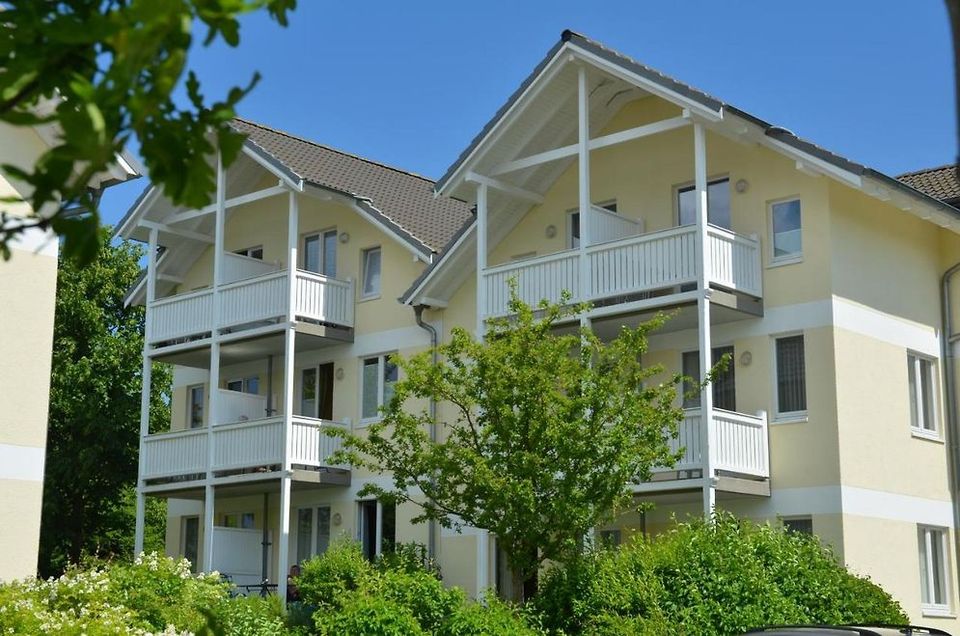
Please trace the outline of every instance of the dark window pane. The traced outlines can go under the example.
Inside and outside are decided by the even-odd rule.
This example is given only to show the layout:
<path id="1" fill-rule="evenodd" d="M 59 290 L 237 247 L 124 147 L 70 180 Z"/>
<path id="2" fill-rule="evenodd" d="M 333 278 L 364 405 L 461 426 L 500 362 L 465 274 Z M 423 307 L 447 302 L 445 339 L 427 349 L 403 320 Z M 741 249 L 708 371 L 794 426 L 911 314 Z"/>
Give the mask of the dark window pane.
<path id="1" fill-rule="evenodd" d="M 794 200 L 773 204 L 772 209 L 772 221 L 774 258 L 782 258 L 799 255 L 802 251 L 801 220 L 801 209 L 799 200 Z"/>
<path id="2" fill-rule="evenodd" d="M 778 413 L 787 413 L 805 411 L 807 407 L 806 402 L 805 377 L 804 337 L 800 335 L 777 339 L 776 344 L 777 388 Z"/>
<path id="3" fill-rule="evenodd" d="M 317 417 L 317 397 L 316 393 L 317 375 L 317 368 L 309 368 L 302 371 L 301 398 L 300 415 L 308 417 Z"/>
<path id="4" fill-rule="evenodd" d="M 813 535 L 813 526 L 811 518 L 794 518 L 792 519 L 783 519 L 783 525 L 785 530 L 789 532 L 794 532 L 800 534 Z"/>
<path id="5" fill-rule="evenodd" d="M 318 235 L 309 236 L 304 239 L 304 252 L 303 257 L 304 269 L 311 272 L 320 273 L 320 241 Z"/>
<path id="6" fill-rule="evenodd" d="M 708 222 L 713 225 L 727 229 L 731 229 L 729 179 L 721 179 L 709 183 L 707 188 Z M 696 224 L 696 191 L 694 185 L 678 190 L 679 226 Z"/>
<path id="7" fill-rule="evenodd" d="M 323 268 L 322 273 L 327 276 L 332 277 L 336 277 L 337 233 L 334 229 L 324 233 L 323 240 Z"/>
<path id="8" fill-rule="evenodd" d="M 316 554 L 322 554 L 326 552 L 330 544 L 331 524 L 331 510 L 329 506 L 322 506 L 317 509 L 317 533 Z"/>
<path id="9" fill-rule="evenodd" d="M 382 509 L 381 542 L 381 551 L 389 551 L 393 549 L 396 541 L 396 506 L 383 504 Z"/>
<path id="10" fill-rule="evenodd" d="M 712 364 L 717 364 L 723 355 L 729 354 L 731 359 L 724 370 L 716 375 L 712 384 L 712 391 L 714 408 L 736 411 L 735 388 L 735 365 L 733 359 L 734 350 L 733 346 L 714 348 L 712 352 Z M 700 406 L 699 394 L 687 397 L 687 393 L 695 387 L 700 378 L 699 351 L 683 352 L 682 369 L 682 374 L 690 379 L 684 381 L 684 393 L 683 408 L 695 408 Z"/>

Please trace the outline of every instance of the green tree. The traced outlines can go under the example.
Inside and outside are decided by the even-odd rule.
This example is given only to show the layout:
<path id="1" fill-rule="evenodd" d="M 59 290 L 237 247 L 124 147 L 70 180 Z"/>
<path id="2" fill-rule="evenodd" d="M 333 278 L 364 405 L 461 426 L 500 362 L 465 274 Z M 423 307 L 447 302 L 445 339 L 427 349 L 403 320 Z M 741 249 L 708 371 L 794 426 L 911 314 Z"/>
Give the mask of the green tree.
<path id="1" fill-rule="evenodd" d="M 287 13 L 294 8 L 297 0 L 0 0 L 4 26 L 0 33 L 0 121 L 17 126 L 55 125 L 61 132 L 61 142 L 40 157 L 32 171 L 5 164 L 2 170 L 31 187 L 31 209 L 44 213 L 23 219 L 0 213 L 0 253 L 9 258 L 8 241 L 28 227 L 50 228 L 64 236 L 63 252 L 87 262 L 97 253 L 98 236 L 97 195 L 86 187 L 93 176 L 103 171 L 135 135 L 152 183 L 162 186 L 165 195 L 175 203 L 199 208 L 208 203 L 215 186 L 215 171 L 206 161 L 218 145 L 226 163 L 231 162 L 241 148 L 242 136 L 227 127 L 236 105 L 257 84 L 257 74 L 245 88 L 232 88 L 222 101 L 207 103 L 194 73 L 188 72 L 185 83 L 188 106 L 182 109 L 172 97 L 185 72 L 195 27 L 206 27 L 205 46 L 219 40 L 236 47 L 240 37 L 239 16 L 265 8 L 280 25 L 287 25 Z"/>
<path id="2" fill-rule="evenodd" d="M 143 306 L 125 306 L 124 297 L 139 275 L 142 250 L 131 243 L 109 244 L 110 228 L 100 228 L 98 257 L 87 267 L 61 257 L 57 287 L 47 449 L 41 531 L 40 571 L 44 576 L 58 573 L 70 562 L 76 562 L 85 554 L 130 557 L 129 535 L 133 533 L 130 490 L 137 477 L 144 312 Z M 170 368 L 155 362 L 152 373 L 151 428 L 156 429 L 169 421 Z"/>
<path id="3" fill-rule="evenodd" d="M 403 372 L 380 423 L 369 427 L 367 436 L 349 436 L 343 459 L 392 475 L 393 487 L 366 486 L 363 491 L 390 501 L 409 501 L 421 506 L 415 522 L 434 519 L 445 527 L 468 525 L 492 531 L 504 552 L 514 577 L 514 590 L 534 575 L 545 560 L 567 562 L 581 551 L 585 534 L 633 505 L 629 483 L 648 477 L 651 466 L 672 464 L 676 458 L 666 443 L 667 434 L 675 434 L 682 412 L 675 404 L 680 375 L 658 384 L 650 380 L 664 368 L 643 365 L 640 358 L 647 349 L 647 333 L 664 323 L 664 316 L 634 328 L 624 328 L 614 340 L 604 343 L 589 329 L 558 329 L 586 308 L 541 304 L 536 311 L 518 300 L 514 290 L 510 307 L 516 318 L 489 321 L 486 339 L 480 342 L 464 329 L 454 329 L 449 342 L 438 347 L 439 363 L 433 364 L 430 350 L 409 358 L 393 357 Z M 434 422 L 426 408 L 413 408 L 429 398 L 449 406 L 446 420 Z M 427 430 L 435 423 L 440 431 L 437 441 L 432 441 Z"/>

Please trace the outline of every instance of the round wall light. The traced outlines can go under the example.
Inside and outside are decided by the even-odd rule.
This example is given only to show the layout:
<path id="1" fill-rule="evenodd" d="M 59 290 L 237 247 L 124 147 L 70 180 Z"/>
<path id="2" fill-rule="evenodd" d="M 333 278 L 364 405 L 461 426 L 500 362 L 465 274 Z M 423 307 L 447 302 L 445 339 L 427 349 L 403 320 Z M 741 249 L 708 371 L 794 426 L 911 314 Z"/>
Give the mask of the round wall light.
<path id="1" fill-rule="evenodd" d="M 740 364 L 745 367 L 750 365 L 752 362 L 752 353 L 749 351 L 744 351 L 739 358 Z"/>
<path id="2" fill-rule="evenodd" d="M 745 193 L 749 188 L 749 183 L 746 179 L 740 178 L 742 179 L 737 180 L 735 184 L 735 188 L 736 192 L 741 193 Z"/>
<path id="3" fill-rule="evenodd" d="M 341 380 L 345 377 L 345 373 L 342 367 L 336 369 L 335 376 L 337 380 Z"/>
<path id="4" fill-rule="evenodd" d="M 331 520 L 334 526 L 340 526 L 342 522 L 342 517 L 340 513 L 334 513 L 332 516 Z"/>
<path id="5" fill-rule="evenodd" d="M 348 232 L 344 231 L 339 234 L 339 242 L 343 244 L 345 244 L 349 242 L 350 238 L 350 236 Z"/>
<path id="6" fill-rule="evenodd" d="M 554 238 L 557 234 L 557 230 L 556 226 L 551 224 L 547 226 L 545 230 L 545 234 L 547 238 Z"/>

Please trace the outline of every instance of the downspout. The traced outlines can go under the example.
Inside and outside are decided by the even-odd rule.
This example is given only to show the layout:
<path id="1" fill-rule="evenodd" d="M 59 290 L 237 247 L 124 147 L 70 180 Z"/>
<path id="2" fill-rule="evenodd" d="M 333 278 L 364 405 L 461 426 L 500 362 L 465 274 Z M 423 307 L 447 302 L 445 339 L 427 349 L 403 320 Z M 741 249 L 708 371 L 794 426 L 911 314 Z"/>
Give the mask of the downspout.
<path id="1" fill-rule="evenodd" d="M 943 331 L 941 342 L 943 367 L 945 414 L 949 448 L 949 463 L 951 478 L 951 497 L 953 504 L 954 528 L 954 539 L 960 555 L 960 421 L 956 389 L 956 371 L 952 351 L 955 342 L 960 342 L 960 335 L 953 332 L 950 286 L 951 278 L 960 271 L 960 261 L 945 271 L 941 279 L 941 315 Z"/>
<path id="2" fill-rule="evenodd" d="M 415 314 L 416 324 L 421 328 L 427 331 L 430 335 L 432 358 L 433 365 L 436 366 L 438 362 L 438 354 L 437 350 L 438 340 L 438 333 L 435 327 L 423 321 L 422 315 L 426 306 L 422 304 L 418 304 L 413 307 Z M 428 554 L 431 559 L 436 559 L 436 536 L 437 532 L 435 520 L 431 519 L 428 522 Z M 432 396 L 429 401 L 429 414 L 431 422 L 430 427 L 430 439 L 434 444 L 437 440 L 437 427 L 436 422 L 437 404 L 435 399 Z"/>

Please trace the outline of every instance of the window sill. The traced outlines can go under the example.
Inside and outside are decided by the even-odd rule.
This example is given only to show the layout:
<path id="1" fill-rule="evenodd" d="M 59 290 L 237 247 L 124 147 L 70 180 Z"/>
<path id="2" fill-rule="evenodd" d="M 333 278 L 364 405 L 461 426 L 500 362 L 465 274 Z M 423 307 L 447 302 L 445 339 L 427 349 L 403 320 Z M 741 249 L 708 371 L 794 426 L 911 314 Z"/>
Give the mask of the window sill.
<path id="1" fill-rule="evenodd" d="M 790 414 L 783 414 L 776 416 L 768 422 L 770 425 L 791 424 L 807 423 L 809 419 L 807 413 L 792 413 Z"/>
<path id="2" fill-rule="evenodd" d="M 951 608 L 947 607 L 927 606 L 921 606 L 921 613 L 923 617 L 946 618 L 956 618 L 956 614 L 952 612 Z"/>
<path id="3" fill-rule="evenodd" d="M 379 300 L 381 297 L 380 293 L 375 295 L 365 296 L 361 296 L 357 301 L 358 303 L 362 303 L 370 301 Z"/>
<path id="4" fill-rule="evenodd" d="M 943 438 L 937 431 L 928 431 L 923 429 L 911 428 L 911 437 L 941 444 L 945 443 Z"/>
<path id="5" fill-rule="evenodd" d="M 786 257 L 768 262 L 767 269 L 769 269 L 802 263 L 803 261 L 803 255 L 799 255 L 794 257 Z"/>

